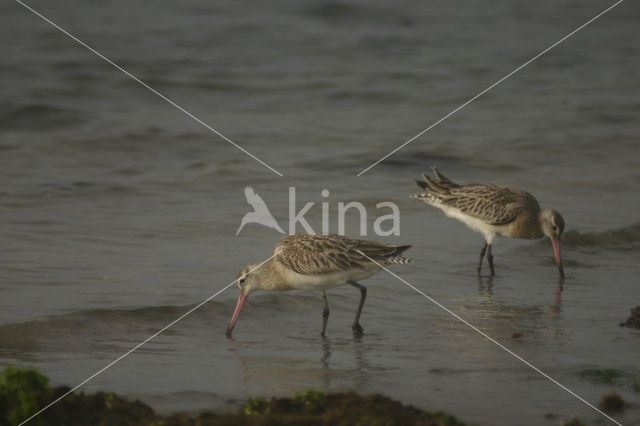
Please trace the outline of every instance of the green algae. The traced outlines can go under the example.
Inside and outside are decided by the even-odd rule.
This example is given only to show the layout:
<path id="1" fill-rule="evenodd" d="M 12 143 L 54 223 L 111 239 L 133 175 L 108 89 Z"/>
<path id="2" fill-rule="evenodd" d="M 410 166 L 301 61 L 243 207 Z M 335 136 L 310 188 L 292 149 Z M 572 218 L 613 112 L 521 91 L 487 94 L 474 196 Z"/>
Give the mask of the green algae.
<path id="1" fill-rule="evenodd" d="M 580 375 L 584 379 L 594 383 L 600 384 L 615 385 L 618 379 L 622 378 L 626 375 L 622 371 L 615 369 L 583 369 L 576 374 Z"/>
<path id="2" fill-rule="evenodd" d="M 325 396 L 325 392 L 314 390 L 306 390 L 308 391 L 294 393 L 293 399 L 294 401 L 298 401 L 307 402 L 320 399 L 324 397 Z"/>
<path id="3" fill-rule="evenodd" d="M 243 413 L 246 415 L 255 415 L 259 414 L 262 410 L 266 403 L 265 399 L 261 397 L 255 397 L 248 400 L 243 409 Z"/>
<path id="4" fill-rule="evenodd" d="M 30 417 L 38 411 L 45 401 L 48 401 L 51 397 L 51 390 L 49 386 L 49 382 L 47 378 L 34 370 L 17 368 L 9 366 L 5 368 L 0 374 L 0 413 L 2 413 L 0 420 L 0 424 L 5 423 L 11 425 L 17 425 L 23 420 Z M 31 424 L 40 424 L 37 420 Z"/>

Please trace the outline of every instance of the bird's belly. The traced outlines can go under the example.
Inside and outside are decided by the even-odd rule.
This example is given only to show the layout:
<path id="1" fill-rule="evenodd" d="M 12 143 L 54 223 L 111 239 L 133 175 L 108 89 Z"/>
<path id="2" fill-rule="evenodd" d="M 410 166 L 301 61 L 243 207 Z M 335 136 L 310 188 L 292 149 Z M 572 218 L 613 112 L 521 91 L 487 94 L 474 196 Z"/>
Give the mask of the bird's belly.
<path id="1" fill-rule="evenodd" d="M 344 284 L 348 281 L 357 281 L 366 279 L 378 272 L 380 268 L 375 265 L 362 268 L 355 268 L 350 270 L 324 274 L 308 275 L 301 274 L 291 271 L 287 272 L 288 289 L 313 290 L 324 290 Z"/>
<path id="2" fill-rule="evenodd" d="M 475 218 L 461 212 L 457 209 L 439 204 L 435 205 L 440 208 L 447 216 L 458 220 L 476 232 L 482 233 L 489 244 L 492 244 L 495 240 L 496 234 L 505 235 L 501 227 L 489 224 L 481 219 Z"/>

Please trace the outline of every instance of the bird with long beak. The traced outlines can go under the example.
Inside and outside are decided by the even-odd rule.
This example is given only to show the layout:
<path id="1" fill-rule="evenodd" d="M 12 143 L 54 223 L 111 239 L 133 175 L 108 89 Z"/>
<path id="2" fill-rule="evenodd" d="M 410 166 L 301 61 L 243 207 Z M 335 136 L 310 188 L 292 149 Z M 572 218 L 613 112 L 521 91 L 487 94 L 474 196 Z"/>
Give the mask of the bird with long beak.
<path id="1" fill-rule="evenodd" d="M 564 220 L 558 212 L 552 209 L 541 209 L 537 200 L 528 192 L 507 186 L 485 183 L 460 185 L 443 176 L 434 165 L 433 170 L 435 179 L 424 173 L 424 181 L 417 180 L 416 184 L 423 189 L 424 193 L 412 196 L 442 210 L 448 216 L 463 222 L 470 228 L 483 234 L 486 241 L 480 252 L 480 259 L 477 270 L 480 275 L 484 256 L 486 252 L 492 276 L 495 272 L 491 247 L 498 236 L 528 239 L 538 239 L 545 236 L 550 238 L 560 275 L 564 279 L 564 273 L 560 250 L 559 239 L 565 228 Z"/>
<path id="2" fill-rule="evenodd" d="M 249 295 L 258 290 L 276 291 L 291 290 L 319 290 L 323 292 L 324 305 L 321 335 L 325 336 L 329 311 L 326 290 L 339 285 L 348 284 L 359 289 L 361 295 L 359 304 L 352 328 L 355 337 L 359 337 L 364 333 L 359 321 L 367 292 L 366 287 L 356 282 L 370 277 L 381 270 L 382 265 L 411 263 L 411 259 L 403 258 L 400 254 L 410 248 L 410 245 L 400 246 L 364 240 L 347 238 L 339 235 L 323 235 L 298 234 L 284 238 L 276 245 L 273 256 L 262 264 L 249 264 L 240 271 L 237 280 L 240 293 L 234 312 L 226 332 L 229 338 Z"/>

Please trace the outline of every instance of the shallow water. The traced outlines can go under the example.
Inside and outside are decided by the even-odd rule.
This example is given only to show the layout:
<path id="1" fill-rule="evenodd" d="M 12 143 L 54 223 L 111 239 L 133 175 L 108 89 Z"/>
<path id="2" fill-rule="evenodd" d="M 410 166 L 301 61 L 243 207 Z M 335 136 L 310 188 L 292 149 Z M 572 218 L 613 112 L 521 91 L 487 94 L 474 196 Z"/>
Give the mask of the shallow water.
<path id="1" fill-rule="evenodd" d="M 615 388 L 632 406 L 615 418 L 625 424 L 640 423 L 640 401 L 629 385 L 639 377 L 640 332 L 618 326 L 639 303 L 640 205 L 638 54 L 638 5 L 626 2 L 365 174 L 355 174 L 604 9 L 603 2 L 495 2 L 490 9 L 468 1 L 374 7 L 365 2 L 277 2 L 265 7 L 242 3 L 168 2 L 115 2 L 105 5 L 68 0 L 60 5 L 35 0 L 29 4 L 283 173 L 281 178 L 182 114 L 20 6 L 7 2 L 0 7 L 5 54 L 0 72 L 3 100 L 0 110 L 0 234 L 0 363 L 38 367 L 57 384 L 75 385 L 232 281 L 243 264 L 266 259 L 281 235 L 250 223 L 235 237 L 242 216 L 249 210 L 242 190 L 252 185 L 286 230 L 288 187 L 295 186 L 299 209 L 305 202 L 316 202 L 306 217 L 317 231 L 321 226 L 321 202 L 329 202 L 331 231 L 337 231 L 337 202 L 360 201 L 367 207 L 369 238 L 415 245 L 407 254 L 417 261 L 392 268 L 396 273 L 592 403 Z M 331 309 L 327 339 L 319 338 L 322 304 L 320 293 L 252 294 L 231 340 L 223 336 L 238 293 L 232 287 L 84 386 L 85 391 L 109 390 L 145 400 L 162 412 L 230 407 L 252 395 L 286 395 L 309 388 L 381 393 L 421 407 L 444 409 L 472 424 L 554 424 L 575 414 L 590 422 L 605 422 L 603 417 L 390 275 L 383 273 L 365 282 L 370 291 L 361 319 L 367 335 L 354 341 L 349 330 L 359 293 L 345 286 L 328 292 Z M 477 278 L 474 271 L 482 237 L 409 196 L 419 189 L 412 183 L 433 164 L 459 182 L 491 181 L 525 188 L 562 213 L 568 226 L 562 242 L 567 279 L 560 284 L 549 241 L 499 240 L 494 250 L 497 276 Z M 401 236 L 377 237 L 371 233 L 379 201 L 395 201 L 401 210 Z M 578 373 L 589 368 L 617 368 L 626 374 L 613 385 L 592 383 Z M 348 217 L 348 235 L 358 236 L 356 216 Z M 560 417 L 545 421 L 548 412 Z"/>

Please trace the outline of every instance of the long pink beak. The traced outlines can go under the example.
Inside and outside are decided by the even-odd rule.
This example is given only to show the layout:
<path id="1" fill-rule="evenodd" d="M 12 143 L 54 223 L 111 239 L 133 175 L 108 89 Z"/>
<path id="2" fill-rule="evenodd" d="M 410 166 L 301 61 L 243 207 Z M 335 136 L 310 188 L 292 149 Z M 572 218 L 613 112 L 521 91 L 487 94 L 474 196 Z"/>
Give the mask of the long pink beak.
<path id="1" fill-rule="evenodd" d="M 236 322 L 248 296 L 248 295 L 244 294 L 240 294 L 231 320 L 226 332 L 226 337 L 231 337 L 231 334 Z"/>
<path id="2" fill-rule="evenodd" d="M 560 250 L 559 240 L 555 238 L 551 238 L 551 241 L 553 248 L 556 260 L 561 277 L 564 279 L 564 274 L 562 261 L 561 257 Z"/>

